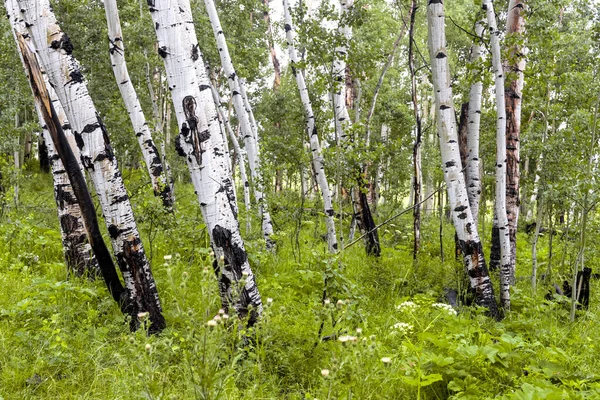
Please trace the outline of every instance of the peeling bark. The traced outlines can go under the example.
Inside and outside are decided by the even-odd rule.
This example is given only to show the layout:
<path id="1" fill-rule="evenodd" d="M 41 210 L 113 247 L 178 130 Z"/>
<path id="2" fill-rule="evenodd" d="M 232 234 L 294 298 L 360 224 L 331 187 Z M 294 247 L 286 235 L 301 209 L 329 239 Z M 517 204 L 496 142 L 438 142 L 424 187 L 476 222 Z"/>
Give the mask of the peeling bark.
<path id="1" fill-rule="evenodd" d="M 98 263 L 89 243 L 80 207 L 70 182 L 68 174 L 56 150 L 46 124 L 40 105 L 36 103 L 35 107 L 43 132 L 40 136 L 40 140 L 48 167 L 52 172 L 54 187 L 54 195 L 57 206 L 59 222 L 66 264 L 69 272 L 77 276 L 88 276 L 93 277 L 97 275 L 99 271 Z M 29 71 L 20 47 L 17 35 L 21 36 L 28 47 L 33 47 L 24 22 L 20 15 L 18 4 L 13 0 L 8 0 L 5 4 L 9 20 L 13 29 L 13 34 L 26 75 L 30 77 Z M 76 146 L 67 120 L 61 105 L 57 98 L 54 90 L 49 83 L 47 76 L 44 71 L 40 70 L 44 86 L 48 93 L 48 99 L 53 106 L 57 115 L 59 126 L 64 127 L 63 132 L 77 160 L 79 159 L 79 152 Z M 30 80 L 30 85 L 35 98 L 35 91 Z M 82 169 L 80 162 L 78 167 Z"/>
<path id="2" fill-rule="evenodd" d="M 296 66 L 299 61 L 294 42 L 294 31 L 291 16 L 291 11 L 287 0 L 283 0 L 283 4 L 285 17 L 285 28 L 291 66 L 300 94 L 305 113 L 306 127 L 306 131 L 309 136 L 310 149 L 312 154 L 312 161 L 313 175 L 321 190 L 324 206 L 324 210 L 326 218 L 328 248 L 331 253 L 336 253 L 338 248 L 334 217 L 334 212 L 331 194 L 324 170 L 323 158 L 312 107 L 305 81 L 302 71 L 298 70 Z"/>
<path id="3" fill-rule="evenodd" d="M 473 221 L 463 174 L 461 173 L 459 152 L 449 67 L 446 51 L 445 20 L 443 3 L 439 1 L 429 1 L 427 8 L 428 32 L 428 39 L 433 81 L 437 124 L 442 160 L 444 164 L 444 174 L 452 218 L 460 243 L 468 276 L 475 295 L 476 303 L 489 309 L 491 315 L 499 319 L 500 314 L 495 300 L 493 288 L 485 263 L 483 251 L 477 229 Z"/>
<path id="4" fill-rule="evenodd" d="M 137 313 L 148 311 L 151 323 L 150 332 L 159 332 L 166 326 L 156 286 L 136 225 L 130 201 L 104 126 L 89 95 L 84 77 L 79 64 L 72 54 L 73 46 L 69 38 L 59 27 L 48 0 L 17 0 L 42 63 L 45 68 L 50 82 L 57 91 L 57 95 L 73 128 L 75 139 L 80 150 L 82 163 L 90 175 L 100 202 L 116 259 L 124 279 L 131 306 L 128 311 L 132 314 L 131 329 L 137 329 L 139 325 Z"/>

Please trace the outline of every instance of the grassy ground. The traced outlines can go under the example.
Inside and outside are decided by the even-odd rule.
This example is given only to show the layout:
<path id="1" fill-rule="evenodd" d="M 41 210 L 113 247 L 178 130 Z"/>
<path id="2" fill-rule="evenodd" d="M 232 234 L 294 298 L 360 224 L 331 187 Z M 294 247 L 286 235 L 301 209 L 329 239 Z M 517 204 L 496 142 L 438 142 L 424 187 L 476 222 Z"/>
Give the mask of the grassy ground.
<path id="1" fill-rule="evenodd" d="M 181 184 L 177 186 L 178 208 L 176 215 L 165 215 L 136 174 L 127 179 L 147 252 L 151 257 L 168 327 L 161 336 L 147 337 L 144 330 L 133 334 L 101 282 L 66 278 L 49 177 L 31 173 L 23 181 L 18 209 L 9 200 L 0 218 L 0 399 L 345 399 L 444 399 L 448 398 L 567 399 L 600 398 L 598 332 L 600 326 L 593 282 L 591 309 L 580 313 L 575 323 L 569 323 L 566 301 L 544 302 L 545 287 L 541 284 L 535 296 L 524 278 L 513 292 L 513 311 L 501 322 L 493 322 L 480 310 L 468 308 L 455 313 L 439 304 L 444 287 L 457 287 L 463 267 L 453 259 L 453 230 L 445 223 L 445 262 L 440 261 L 437 217 L 424 221 L 423 250 L 418 262 L 412 263 L 409 216 L 382 228 L 382 259 L 368 259 L 359 243 L 332 260 L 326 253 L 319 217 L 297 212 L 299 201 L 290 194 L 274 198 L 278 251 L 275 255 L 262 252 L 258 232 L 248 233 L 247 248 L 266 306 L 264 316 L 254 330 L 247 333 L 233 317 L 213 328 L 205 324 L 220 312 L 216 281 L 211 271 L 206 233 L 191 187 Z M 519 238 L 518 274 L 524 277 L 530 272 L 530 238 L 522 234 Z M 321 305 L 324 275 L 328 277 L 329 305 Z M 323 321 L 323 336 L 337 334 L 339 338 L 319 343 L 319 329 Z M 540 257 L 543 262 L 548 248 L 543 240 Z M 381 218 L 397 210 L 380 210 Z M 245 347 L 239 338 L 251 338 Z"/>

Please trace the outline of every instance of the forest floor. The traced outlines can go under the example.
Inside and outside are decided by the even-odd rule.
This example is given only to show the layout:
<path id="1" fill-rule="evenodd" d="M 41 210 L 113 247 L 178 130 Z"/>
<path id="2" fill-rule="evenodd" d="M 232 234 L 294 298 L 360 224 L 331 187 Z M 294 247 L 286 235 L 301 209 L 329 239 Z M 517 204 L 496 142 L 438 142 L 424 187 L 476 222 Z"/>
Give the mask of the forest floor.
<path id="1" fill-rule="evenodd" d="M 148 337 L 143 330 L 130 334 L 127 323 L 100 280 L 68 279 L 64 264 L 50 177 L 25 171 L 19 206 L 15 207 L 10 190 L 0 216 L 0 399 L 483 399 L 569 399 L 600 398 L 600 346 L 596 346 L 600 324 L 596 281 L 592 282 L 590 310 L 578 312 L 576 321 L 570 324 L 568 300 L 544 301 L 548 286 L 540 283 L 536 294 L 530 288 L 531 236 L 518 235 L 518 283 L 512 294 L 512 310 L 501 323 L 493 321 L 481 309 L 463 308 L 457 312 L 442 305 L 444 288 L 455 288 L 462 279 L 462 265 L 454 259 L 453 227 L 443 222 L 445 261 L 440 260 L 439 217 L 424 219 L 422 251 L 417 262 L 412 262 L 411 222 L 409 214 L 381 228 L 382 254 L 380 259 L 367 258 L 360 242 L 331 259 L 321 238 L 324 228 L 319 216 L 310 213 L 319 206 L 308 203 L 302 207 L 293 193 L 271 198 L 278 248 L 276 255 L 263 251 L 258 230 L 245 235 L 247 248 L 265 305 L 264 316 L 251 332 L 233 317 L 212 328 L 206 325 L 220 310 L 216 279 L 212 272 L 208 239 L 191 186 L 177 183 L 177 213 L 165 214 L 143 180 L 136 174 L 125 176 L 141 233 L 152 263 L 168 327 L 161 335 Z M 563 242 L 556 238 L 554 281 L 561 282 L 570 267 L 560 265 Z M 548 250 L 545 237 L 539 248 L 542 271 L 546 269 Z M 378 210 L 380 220 L 398 211 L 387 205 Z M 329 304 L 321 304 L 326 275 Z M 334 340 L 320 341 L 319 337 L 335 335 Z"/>

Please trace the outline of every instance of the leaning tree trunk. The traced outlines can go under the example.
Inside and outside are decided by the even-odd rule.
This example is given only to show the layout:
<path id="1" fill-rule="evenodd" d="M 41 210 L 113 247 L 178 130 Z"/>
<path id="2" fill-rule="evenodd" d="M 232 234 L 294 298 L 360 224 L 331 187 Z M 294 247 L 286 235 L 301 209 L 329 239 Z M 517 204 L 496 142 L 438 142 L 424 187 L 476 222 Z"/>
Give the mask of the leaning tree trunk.
<path id="1" fill-rule="evenodd" d="M 88 170 L 100 202 L 117 261 L 125 282 L 132 305 L 130 309 L 132 315 L 131 328 L 136 329 L 139 324 L 137 313 L 148 311 L 151 324 L 150 330 L 159 331 L 166 327 L 155 282 L 137 228 L 132 209 L 115 156 L 109 142 L 107 133 L 90 96 L 79 64 L 72 54 L 73 46 L 68 36 L 61 31 L 48 0 L 18 0 L 31 36 L 43 65 L 72 126 L 83 165 Z"/>
<path id="2" fill-rule="evenodd" d="M 249 318 L 249 324 L 253 324 L 262 312 L 262 301 L 251 269 L 240 233 L 237 217 L 237 209 L 228 157 L 225 153 L 223 140 L 208 77 L 198 50 L 197 38 L 190 19 L 189 2 L 185 0 L 152 0 L 148 3 L 158 41 L 159 55 L 163 58 L 180 131 L 178 138 L 180 150 L 185 156 L 215 254 L 214 268 L 219 280 L 219 289 L 224 309 L 228 311 L 232 305 L 240 318 Z"/>
<path id="3" fill-rule="evenodd" d="M 260 171 L 260 151 L 258 143 L 258 133 L 257 129 L 253 129 L 251 114 L 249 107 L 249 101 L 246 105 L 242 95 L 243 89 L 242 89 L 230 56 L 225 38 L 213 0 L 204 0 L 204 1 L 213 30 L 219 52 L 221 63 L 230 86 L 231 94 L 237 117 L 240 122 L 248 157 L 251 174 L 253 180 L 255 197 L 259 207 L 259 212 L 262 219 L 262 230 L 266 243 L 267 249 L 273 249 L 275 244 L 270 237 L 273 233 L 273 229 L 270 215 L 264 195 L 262 177 Z"/>
<path id="4" fill-rule="evenodd" d="M 269 13 L 270 9 L 269 0 L 263 0 L 264 9 L 263 10 L 263 16 L 267 29 L 266 33 L 267 37 L 267 42 L 269 47 L 270 57 L 273 65 L 274 71 L 274 76 L 273 89 L 276 93 L 280 87 L 281 81 L 281 72 L 280 63 L 277 57 L 274 41 L 274 37 L 271 23 Z"/>
<path id="5" fill-rule="evenodd" d="M 477 78 L 481 78 L 480 68 L 476 68 L 474 76 L 476 81 L 471 84 L 469 95 L 467 122 L 467 159 L 465 172 L 468 197 L 473 217 L 474 223 L 478 224 L 480 198 L 482 189 L 480 173 L 479 143 L 480 129 L 481 108 L 483 85 L 482 80 Z M 481 44 L 484 28 L 484 21 L 477 21 L 475 25 L 475 33 L 477 37 L 472 44 L 470 52 L 470 62 L 474 64 L 482 62 L 482 49 Z"/>
<path id="6" fill-rule="evenodd" d="M 294 31 L 291 16 L 291 11 L 287 0 L 283 0 L 283 5 L 285 17 L 285 28 L 291 66 L 299 91 L 305 114 L 306 126 L 306 130 L 309 136 L 310 147 L 312 155 L 312 165 L 314 177 L 318 184 L 321 190 L 326 218 L 328 246 L 330 253 L 336 253 L 338 248 L 334 217 L 334 212 L 331 194 L 324 170 L 324 163 L 311 102 L 309 96 L 304 77 L 303 72 L 295 67 L 299 62 L 299 60 L 294 42 Z"/>
<path id="7" fill-rule="evenodd" d="M 486 11 L 491 40 L 492 64 L 495 77 L 496 105 L 497 113 L 496 136 L 496 175 L 495 198 L 495 216 L 494 220 L 499 237 L 500 249 L 500 294 L 502 305 L 507 311 L 510 307 L 510 286 L 514 281 L 514 272 L 511 268 L 510 257 L 510 245 L 508 221 L 506 207 L 506 121 L 504 87 L 504 72 L 502 66 L 500 47 L 500 33 L 497 28 L 495 15 L 492 0 L 483 0 L 483 9 Z"/>
<path id="8" fill-rule="evenodd" d="M 89 243 L 80 207 L 72 187 L 67 173 L 53 143 L 41 109 L 36 102 L 36 111 L 43 130 L 40 141 L 43 145 L 46 159 L 52 172 L 54 187 L 54 195 L 57 205 L 59 222 L 65 259 L 68 271 L 77 276 L 95 276 L 99 271 L 98 263 Z M 5 4 L 9 21 L 13 30 L 13 34 L 25 72 L 29 78 L 30 74 L 21 51 L 17 35 L 21 36 L 27 45 L 33 47 L 24 22 L 19 16 L 20 10 L 14 0 L 9 0 Z M 60 126 L 64 127 L 64 133 L 76 158 L 79 159 L 79 152 L 77 148 L 66 117 L 54 90 L 49 83 L 45 72 L 41 71 L 44 85 L 48 93 L 49 99 L 55 110 Z M 33 85 L 31 88 L 35 97 L 35 91 Z M 83 168 L 79 161 L 79 169 Z"/>
<path id="9" fill-rule="evenodd" d="M 428 39 L 434 90 L 438 134 L 440 139 L 441 154 L 444 167 L 444 174 L 453 222 L 460 241 L 466 269 L 470 279 L 471 287 L 475 294 L 477 304 L 488 308 L 493 317 L 499 318 L 499 314 L 491 281 L 485 263 L 481 243 L 476 226 L 473 221 L 464 179 L 460 166 L 460 158 L 454 111 L 449 65 L 446 51 L 445 20 L 443 2 L 429 1 L 427 8 L 428 30 Z"/>
<path id="10" fill-rule="evenodd" d="M 151 180 L 155 195 L 161 197 L 163 204 L 167 209 L 171 209 L 173 204 L 173 198 L 169 182 L 159 154 L 134 87 L 129 75 L 125 59 L 124 39 L 122 33 L 116 0 L 104 0 L 104 5 L 108 28 L 109 50 L 112 68 L 123 100 L 136 136 Z"/>
<path id="11" fill-rule="evenodd" d="M 29 79 L 37 108 L 40 112 L 52 141 L 55 145 L 56 150 L 67 173 L 75 195 L 80 206 L 82 218 L 87 231 L 91 246 L 106 284 L 112 296 L 120 305 L 122 311 L 131 313 L 135 305 L 131 303 L 127 289 L 123 288 L 120 281 L 110 254 L 103 240 L 98 224 L 95 210 L 92 199 L 87 187 L 79 162 L 73 153 L 71 145 L 63 131 L 61 122 L 55 111 L 47 89 L 47 84 L 42 76 L 41 68 L 33 52 L 25 42 L 25 37 L 19 33 L 18 42 L 20 51 L 23 56 L 25 69 Z M 154 324 L 148 332 L 155 332 L 156 324 Z"/>
<path id="12" fill-rule="evenodd" d="M 509 85 L 505 87 L 505 106 L 507 118 L 506 123 L 507 174 L 506 197 L 506 202 L 511 250 L 510 261 L 513 276 L 516 269 L 516 235 L 519 213 L 519 207 L 520 173 L 519 169 L 522 90 L 524 82 L 524 76 L 523 72 L 526 65 L 525 46 L 522 42 L 525 32 L 524 9 L 526 5 L 526 0 L 509 0 L 506 30 L 507 36 L 517 39 L 516 44 L 510 49 L 508 61 L 504 71 L 509 80 Z"/>

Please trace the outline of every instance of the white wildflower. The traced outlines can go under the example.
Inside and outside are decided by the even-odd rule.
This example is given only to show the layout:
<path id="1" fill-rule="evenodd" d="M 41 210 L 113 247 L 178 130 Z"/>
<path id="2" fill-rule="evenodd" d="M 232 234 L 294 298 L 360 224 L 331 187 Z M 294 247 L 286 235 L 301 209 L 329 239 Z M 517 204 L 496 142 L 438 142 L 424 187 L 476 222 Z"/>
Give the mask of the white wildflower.
<path id="1" fill-rule="evenodd" d="M 403 334 L 407 334 L 411 332 L 412 331 L 414 327 L 408 323 L 400 322 L 393 325 L 393 328 L 397 330 L 401 333 Z"/>
<path id="2" fill-rule="evenodd" d="M 405 301 L 396 307 L 398 310 L 403 311 L 413 311 L 417 309 L 419 307 L 414 302 L 410 301 Z"/>
<path id="3" fill-rule="evenodd" d="M 330 372 L 328 369 L 322 369 L 321 371 L 321 375 L 324 377 L 328 377 Z"/>
<path id="4" fill-rule="evenodd" d="M 347 335 L 343 335 L 338 338 L 339 341 L 345 344 L 346 343 L 351 339 L 351 337 Z"/>
<path id="5" fill-rule="evenodd" d="M 457 315 L 457 312 L 451 305 L 443 303 L 433 303 L 432 306 L 434 308 L 441 309 L 439 310 L 444 311 L 449 315 L 453 316 Z"/>
<path id="6" fill-rule="evenodd" d="M 209 320 L 206 324 L 208 325 L 206 326 L 212 327 L 217 326 L 217 321 L 213 320 Z"/>
<path id="7" fill-rule="evenodd" d="M 267 298 L 267 304 L 270 305 L 272 304 L 274 300 L 272 299 L 274 298 Z"/>
<path id="8" fill-rule="evenodd" d="M 382 363 L 386 364 L 390 364 L 392 360 L 391 359 L 390 357 L 382 357 L 381 360 Z"/>
<path id="9" fill-rule="evenodd" d="M 172 259 L 172 255 L 164 255 L 163 259 L 168 261 Z"/>
<path id="10" fill-rule="evenodd" d="M 146 344 L 145 346 L 145 350 L 148 352 L 150 352 L 152 348 L 153 347 L 149 344 Z"/>

